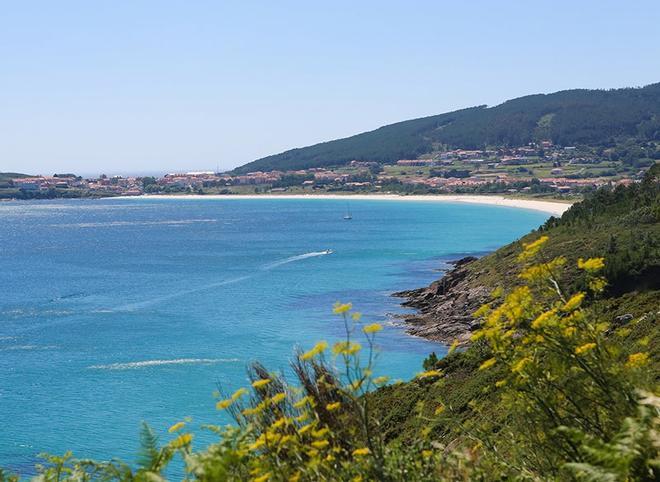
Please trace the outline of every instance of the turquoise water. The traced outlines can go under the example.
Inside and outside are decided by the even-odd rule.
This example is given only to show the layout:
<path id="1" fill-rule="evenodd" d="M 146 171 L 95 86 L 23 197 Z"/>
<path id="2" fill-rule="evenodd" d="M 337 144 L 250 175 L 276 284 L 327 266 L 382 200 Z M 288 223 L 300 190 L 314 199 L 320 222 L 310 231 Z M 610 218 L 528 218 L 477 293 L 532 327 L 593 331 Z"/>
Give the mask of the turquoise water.
<path id="1" fill-rule="evenodd" d="M 228 391 L 246 385 L 246 365 L 253 359 L 285 372 L 294 346 L 309 347 L 319 339 L 331 341 L 341 335 L 341 322 L 330 313 L 333 301 L 351 301 L 367 320 L 387 323 L 380 337 L 379 372 L 407 379 L 420 370 L 421 362 L 430 351 L 444 353 L 444 347 L 407 336 L 389 315 L 402 312 L 390 292 L 422 286 L 438 277 L 447 260 L 495 249 L 541 224 L 548 215 L 533 211 L 478 205 L 419 202 L 351 201 L 352 221 L 342 220 L 345 202 L 333 200 L 210 200 L 138 198 L 118 200 L 0 203 L 0 465 L 27 473 L 41 451 L 61 453 L 70 448 L 79 457 L 135 459 L 140 421 L 146 420 L 162 435 L 170 424 L 191 415 L 195 424 L 228 422 L 214 408 L 212 393 L 219 385 Z M 196 443 L 205 444 L 212 438 L 204 435 Z"/>

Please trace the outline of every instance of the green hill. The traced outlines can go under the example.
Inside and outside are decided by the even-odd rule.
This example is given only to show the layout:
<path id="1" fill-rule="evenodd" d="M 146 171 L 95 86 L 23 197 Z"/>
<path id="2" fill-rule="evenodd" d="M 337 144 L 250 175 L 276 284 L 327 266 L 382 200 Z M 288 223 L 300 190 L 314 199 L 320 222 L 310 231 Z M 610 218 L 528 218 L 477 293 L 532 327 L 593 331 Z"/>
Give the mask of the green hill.
<path id="1" fill-rule="evenodd" d="M 488 146 L 521 146 L 535 140 L 550 139 L 556 144 L 565 146 L 577 144 L 600 146 L 611 146 L 623 140 L 634 139 L 643 142 L 660 140 L 660 82 L 640 88 L 629 88 L 610 90 L 570 90 L 547 94 L 532 95 L 510 100 L 494 107 L 480 106 L 438 115 L 391 124 L 372 131 L 307 147 L 294 149 L 254 161 L 236 169 L 237 173 L 255 171 L 288 170 L 339 165 L 355 160 L 376 161 L 385 163 L 403 159 L 415 158 L 432 150 L 439 145 L 455 148 L 473 149 Z"/>
<path id="2" fill-rule="evenodd" d="M 31 176 L 26 174 L 10 172 L 0 172 L 0 181 L 7 181 L 14 178 L 16 178 L 33 177 Z"/>

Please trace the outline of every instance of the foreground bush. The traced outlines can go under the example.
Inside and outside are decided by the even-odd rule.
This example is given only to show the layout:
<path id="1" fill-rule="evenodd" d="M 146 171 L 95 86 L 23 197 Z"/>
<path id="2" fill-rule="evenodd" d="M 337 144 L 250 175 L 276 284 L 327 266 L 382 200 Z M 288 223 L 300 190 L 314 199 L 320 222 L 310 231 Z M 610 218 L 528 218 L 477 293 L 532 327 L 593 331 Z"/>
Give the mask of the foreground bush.
<path id="1" fill-rule="evenodd" d="M 103 463 L 49 455 L 38 469 L 40 480 L 161 480 L 168 464 L 176 457 L 183 459 L 187 478 L 203 480 L 303 481 L 334 480 L 423 481 L 456 480 L 656 480 L 660 471 L 660 398 L 653 394 L 657 380 L 657 362 L 649 355 L 647 338 L 640 339 L 634 351 L 622 350 L 619 340 L 629 334 L 632 326 L 615 326 L 595 318 L 583 305 L 603 292 L 607 283 L 599 274 L 606 263 L 602 258 L 580 259 L 577 268 L 583 273 L 586 292 L 567 293 L 562 289 L 561 274 L 567 261 L 562 257 L 544 259 L 543 248 L 547 236 L 525 245 L 520 255 L 522 285 L 505 294 L 493 292 L 493 300 L 476 314 L 486 317 L 482 329 L 474 335 L 474 347 L 456 357 L 480 355 L 479 372 L 493 372 L 493 382 L 482 388 L 493 396 L 470 402 L 475 414 L 484 413 L 464 426 L 461 436 L 449 440 L 436 436 L 431 428 L 452 415 L 452 408 L 439 397 L 432 407 L 417 407 L 422 429 L 409 443 L 387 443 L 370 393 L 389 383 L 386 377 L 375 377 L 373 371 L 376 337 L 382 326 L 363 323 L 350 304 L 335 304 L 334 313 L 344 321 L 345 339 L 331 347 L 321 341 L 308 351 L 296 353 L 292 365 L 297 380 L 294 385 L 256 363 L 250 369 L 251 386 L 220 397 L 216 408 L 229 412 L 236 424 L 226 427 L 207 426 L 219 436 L 218 442 L 202 450 L 193 450 L 193 434 L 187 431 L 185 420 L 170 426 L 171 440 L 161 446 L 149 426 L 143 429 L 141 458 L 136 468 L 120 462 Z M 431 363 L 412 383 L 422 386 L 445 384 L 444 373 Z M 493 420 L 493 403 L 500 416 Z M 12 478 L 0 473 L 0 480 Z"/>

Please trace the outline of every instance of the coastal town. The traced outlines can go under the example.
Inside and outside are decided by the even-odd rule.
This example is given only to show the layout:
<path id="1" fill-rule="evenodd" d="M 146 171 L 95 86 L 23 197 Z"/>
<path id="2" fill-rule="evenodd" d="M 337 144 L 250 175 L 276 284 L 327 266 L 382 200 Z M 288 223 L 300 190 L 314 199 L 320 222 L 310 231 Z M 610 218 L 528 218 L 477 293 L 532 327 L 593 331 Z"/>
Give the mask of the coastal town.
<path id="1" fill-rule="evenodd" d="M 605 185 L 627 185 L 640 179 L 645 168 L 654 163 L 653 159 L 624 159 L 613 149 L 596 149 L 589 147 L 555 146 L 549 140 L 513 148 L 486 148 L 482 150 L 440 149 L 416 159 L 400 159 L 390 163 L 377 160 L 355 160 L 334 166 L 310 168 L 297 170 L 241 173 L 208 171 L 174 172 L 159 176 L 101 175 L 97 177 L 84 177 L 73 174 L 31 175 L 0 173 L 0 199 L 21 199 L 69 197 L 137 196 L 153 194 L 204 194 L 317 193 L 368 192 L 411 194 L 482 194 L 493 193 L 559 197 L 580 195 Z"/>

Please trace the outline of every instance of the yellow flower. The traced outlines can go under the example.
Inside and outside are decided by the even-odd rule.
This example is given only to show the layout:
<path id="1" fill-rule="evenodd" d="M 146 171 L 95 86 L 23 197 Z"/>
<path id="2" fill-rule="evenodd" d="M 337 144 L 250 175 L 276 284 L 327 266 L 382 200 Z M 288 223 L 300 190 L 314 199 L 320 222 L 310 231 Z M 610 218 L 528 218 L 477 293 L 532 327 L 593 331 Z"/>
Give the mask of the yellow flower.
<path id="1" fill-rule="evenodd" d="M 387 376 L 380 376 L 376 378 L 372 381 L 377 385 L 382 385 L 388 382 L 389 381 L 389 377 Z"/>
<path id="2" fill-rule="evenodd" d="M 313 426 L 312 424 L 308 424 L 301 427 L 298 431 L 299 434 L 305 434 L 305 433 L 313 428 Z"/>
<path id="3" fill-rule="evenodd" d="M 604 258 L 590 258 L 586 260 L 579 258 L 577 264 L 579 269 L 582 269 L 588 272 L 594 272 L 599 270 L 604 267 Z"/>
<path id="4" fill-rule="evenodd" d="M 548 236 L 542 236 L 536 240 L 530 243 L 523 243 L 523 248 L 524 246 L 523 252 L 519 255 L 518 259 L 522 261 L 533 257 L 549 239 Z"/>
<path id="5" fill-rule="evenodd" d="M 312 442 L 312 446 L 318 449 L 322 449 L 328 446 L 329 444 L 330 443 L 326 440 L 320 440 Z"/>
<path id="6" fill-rule="evenodd" d="M 381 324 L 377 323 L 375 323 L 368 325 L 364 326 L 363 331 L 365 334 L 369 334 L 378 332 L 382 330 L 383 328 Z"/>
<path id="7" fill-rule="evenodd" d="M 551 321 L 554 321 L 556 312 L 554 309 L 547 312 L 545 312 L 540 315 L 532 322 L 531 327 L 534 329 L 539 329 L 549 325 Z"/>
<path id="8" fill-rule="evenodd" d="M 326 409 L 329 411 L 333 411 L 339 409 L 341 405 L 341 403 L 339 402 L 335 402 L 326 405 Z"/>
<path id="9" fill-rule="evenodd" d="M 587 343 L 585 344 L 580 346 L 575 349 L 575 353 L 576 355 L 580 355 L 588 352 L 595 348 L 597 346 L 596 343 Z"/>
<path id="10" fill-rule="evenodd" d="M 490 358 L 482 363 L 479 367 L 479 370 L 484 370 L 489 368 L 496 364 L 497 360 L 494 358 Z"/>
<path id="11" fill-rule="evenodd" d="M 438 370 L 430 370 L 417 374 L 416 378 L 421 379 L 436 377 L 438 377 L 442 376 L 442 372 Z"/>
<path id="12" fill-rule="evenodd" d="M 567 327 L 563 330 L 563 332 L 564 336 L 568 337 L 572 337 L 576 332 L 577 330 L 575 327 L 571 326 Z"/>
<path id="13" fill-rule="evenodd" d="M 325 341 L 320 341 L 310 350 L 302 355 L 300 359 L 307 360 L 308 360 L 320 354 L 327 349 L 328 345 L 329 344 Z"/>
<path id="14" fill-rule="evenodd" d="M 485 315 L 489 313 L 491 309 L 490 305 L 486 304 L 485 304 L 481 306 L 471 315 L 475 318 L 480 318 Z"/>
<path id="15" fill-rule="evenodd" d="M 259 449 L 263 446 L 265 445 L 265 440 L 261 437 L 247 447 L 251 451 L 255 451 Z"/>
<path id="16" fill-rule="evenodd" d="M 353 456 L 364 456 L 370 454 L 370 449 L 366 447 L 362 448 L 356 449 L 352 452 Z"/>
<path id="17" fill-rule="evenodd" d="M 433 455 L 433 451 L 431 450 L 423 450 L 422 453 L 423 458 L 427 459 L 431 457 Z"/>
<path id="18" fill-rule="evenodd" d="M 336 302 L 333 306 L 333 313 L 336 314 L 342 314 L 347 312 L 351 310 L 353 304 L 349 303 L 343 304 L 339 302 Z"/>
<path id="19" fill-rule="evenodd" d="M 590 280 L 588 284 L 590 289 L 594 292 L 598 293 L 602 292 L 607 285 L 607 282 L 605 278 L 599 277 L 597 277 L 591 280 Z"/>
<path id="20" fill-rule="evenodd" d="M 293 408 L 299 409 L 303 408 L 305 405 L 313 403 L 311 397 L 307 396 L 306 396 L 301 399 L 293 404 Z"/>
<path id="21" fill-rule="evenodd" d="M 226 399 L 224 400 L 218 401 L 216 405 L 216 409 L 221 410 L 227 409 L 228 407 L 232 405 L 233 401 L 232 399 Z"/>
<path id="22" fill-rule="evenodd" d="M 329 433 L 329 429 L 326 427 L 321 429 L 320 429 L 312 432 L 312 436 L 315 438 L 321 438 L 325 436 L 325 435 Z"/>
<path id="23" fill-rule="evenodd" d="M 495 384 L 496 387 L 499 388 L 506 385 L 507 381 L 505 380 L 498 380 Z"/>
<path id="24" fill-rule="evenodd" d="M 266 406 L 266 403 L 267 402 L 263 401 L 253 408 L 247 408 L 242 411 L 242 415 L 249 416 L 254 415 L 260 413 L 264 410 Z"/>
<path id="25" fill-rule="evenodd" d="M 286 394 L 284 393 L 278 393 L 271 397 L 271 401 L 273 404 L 277 404 L 281 402 L 286 398 Z"/>
<path id="26" fill-rule="evenodd" d="M 233 395 L 231 396 L 231 400 L 234 401 L 241 397 L 242 396 L 248 394 L 248 390 L 244 388 L 240 388 L 236 391 L 235 391 Z"/>
<path id="27" fill-rule="evenodd" d="M 435 416 L 439 415 L 445 411 L 445 407 L 444 405 L 440 405 L 435 409 L 434 414 Z"/>
<path id="28" fill-rule="evenodd" d="M 512 368 L 512 372 L 517 373 L 523 372 L 522 371 L 526 365 L 532 361 L 529 357 L 525 357 L 516 362 Z"/>
<path id="29" fill-rule="evenodd" d="M 625 366 L 628 368 L 636 368 L 641 367 L 649 363 L 649 353 L 639 352 L 629 355 L 629 356 Z"/>
<path id="30" fill-rule="evenodd" d="M 173 433 L 178 431 L 184 427 L 186 423 L 182 422 L 178 422 L 171 426 L 168 430 L 169 433 Z"/>
<path id="31" fill-rule="evenodd" d="M 559 268 L 561 268 L 566 262 L 566 257 L 560 256 L 547 263 L 536 264 L 528 267 L 519 274 L 519 277 L 530 282 L 536 282 L 544 280 Z"/>
<path id="32" fill-rule="evenodd" d="M 359 390 L 362 386 L 363 384 L 363 380 L 359 379 L 352 382 L 352 383 L 348 385 L 348 388 L 354 391 L 355 391 Z"/>
<path id="33" fill-rule="evenodd" d="M 265 482 L 270 479 L 271 474 L 269 472 L 265 474 L 260 476 L 253 479 L 253 482 Z"/>
<path id="34" fill-rule="evenodd" d="M 187 434 L 182 434 L 176 438 L 176 439 L 171 442 L 171 446 L 174 448 L 180 448 L 191 443 L 193 436 L 192 434 L 186 433 Z"/>
<path id="35" fill-rule="evenodd" d="M 281 418 L 280 418 L 271 424 L 271 428 L 276 429 L 277 429 L 290 422 L 289 418 L 283 417 Z"/>
<path id="36" fill-rule="evenodd" d="M 341 341 L 343 342 L 338 342 L 334 344 L 332 350 L 334 355 L 351 355 L 356 353 L 361 350 L 361 344 L 357 343 L 345 341 Z"/>
<path id="37" fill-rule="evenodd" d="M 309 419 L 309 415 L 308 413 L 304 413 L 299 416 L 295 418 L 295 421 L 299 423 L 303 422 Z"/>
<path id="38" fill-rule="evenodd" d="M 354 321 L 359 321 L 361 319 L 362 315 L 360 312 L 354 312 L 351 316 Z"/>
<path id="39" fill-rule="evenodd" d="M 318 450 L 314 448 L 309 448 L 311 449 L 307 450 L 307 455 L 311 458 L 316 458 L 320 455 L 319 454 Z"/>
<path id="40" fill-rule="evenodd" d="M 459 345 L 459 343 L 458 339 L 455 339 L 452 343 L 447 353 L 447 355 L 451 355 L 456 349 Z"/>
<path id="41" fill-rule="evenodd" d="M 585 293 L 580 292 L 575 295 L 568 300 L 562 308 L 563 312 L 569 312 L 574 310 L 579 307 L 585 297 Z"/>
<path id="42" fill-rule="evenodd" d="M 299 482 L 301 476 L 300 472 L 296 472 L 293 476 L 289 477 L 289 478 L 288 482 Z"/>
<path id="43" fill-rule="evenodd" d="M 279 442 L 279 446 L 284 445 L 290 441 L 293 440 L 293 436 L 289 434 L 283 436 L 282 437 Z"/>
<path id="44" fill-rule="evenodd" d="M 256 388 L 260 388 L 265 386 L 272 382 L 271 381 L 270 379 L 259 379 L 261 380 L 257 380 L 252 383 L 252 387 Z"/>

